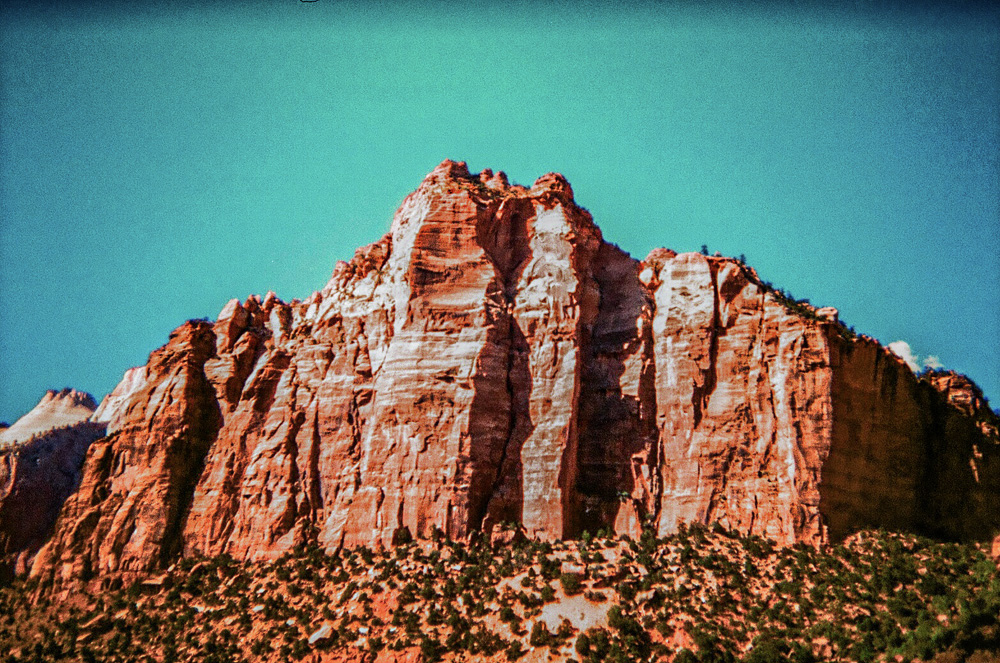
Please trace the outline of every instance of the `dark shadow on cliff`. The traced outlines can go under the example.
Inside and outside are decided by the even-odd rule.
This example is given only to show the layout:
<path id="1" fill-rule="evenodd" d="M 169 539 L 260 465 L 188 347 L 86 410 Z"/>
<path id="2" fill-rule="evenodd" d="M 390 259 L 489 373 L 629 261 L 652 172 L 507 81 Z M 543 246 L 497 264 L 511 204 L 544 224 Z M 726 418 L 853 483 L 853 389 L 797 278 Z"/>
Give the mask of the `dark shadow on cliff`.
<path id="1" fill-rule="evenodd" d="M 832 444 L 822 470 L 819 509 L 828 528 L 829 541 L 838 542 L 859 529 L 885 528 L 951 541 L 985 541 L 1000 532 L 1000 446 L 979 429 L 976 417 L 962 411 L 925 380 L 914 377 L 908 369 L 877 351 L 873 361 L 870 353 L 830 333 L 830 343 L 840 343 L 840 364 L 833 369 Z M 864 391 L 857 386 L 857 376 L 870 376 L 872 391 Z"/>
<path id="2" fill-rule="evenodd" d="M 639 335 L 639 323 L 648 294 L 637 275 L 636 261 L 614 245 L 603 244 L 595 258 L 593 272 L 601 294 L 599 309 L 589 338 L 583 338 L 580 396 L 578 406 L 578 471 L 576 489 L 581 511 L 574 520 L 574 536 L 586 531 L 593 533 L 602 529 L 612 530 L 621 509 L 626 502 L 632 503 L 639 518 L 643 518 L 650 496 L 636 490 L 636 478 L 641 477 L 643 464 L 650 468 L 646 476 L 653 476 L 656 430 L 655 431 L 653 380 L 651 370 L 644 369 L 639 373 L 637 395 L 624 395 L 621 382 L 628 362 L 643 361 L 645 353 L 651 352 L 651 343 Z"/>
<path id="3" fill-rule="evenodd" d="M 9 580 L 15 572 L 24 572 L 27 562 L 51 536 L 58 516 L 66 500 L 78 487 L 86 454 L 92 443 L 106 434 L 105 423 L 85 422 L 48 431 L 20 444 L 13 445 L 0 452 L 0 472 L 4 485 L 0 487 L 0 555 L 3 561 L 0 565 L 0 579 Z"/>
<path id="4" fill-rule="evenodd" d="M 469 427 L 472 473 L 470 481 L 468 530 L 488 532 L 491 526 L 506 523 L 521 524 L 523 508 L 523 468 L 521 458 L 522 447 L 534 429 L 529 406 L 532 383 L 530 372 L 527 341 L 517 324 L 507 315 L 505 325 L 492 325 L 487 332 L 487 343 L 477 362 L 477 371 L 473 379 L 474 397 L 470 408 Z"/>
<path id="5" fill-rule="evenodd" d="M 917 491 L 918 528 L 921 533 L 940 540 L 967 541 L 986 541 L 1000 533 L 1000 439 L 988 437 L 979 427 L 979 423 L 988 419 L 994 430 L 1000 422 L 983 411 L 973 415 L 963 411 L 925 380 L 920 380 L 918 385 L 925 432 L 923 440 L 925 462 L 921 482 L 924 489 Z"/>
<path id="6" fill-rule="evenodd" d="M 213 386 L 205 374 L 205 357 L 192 358 L 191 369 L 186 385 L 186 400 L 188 404 L 181 427 L 185 434 L 171 439 L 164 452 L 166 456 L 164 463 L 169 475 L 165 505 L 165 521 L 164 534 L 159 554 L 161 566 L 166 567 L 181 554 L 183 547 L 182 534 L 209 451 L 216 440 L 223 423 L 223 415 Z M 211 347 L 214 348 L 215 338 L 214 332 L 211 336 Z"/>

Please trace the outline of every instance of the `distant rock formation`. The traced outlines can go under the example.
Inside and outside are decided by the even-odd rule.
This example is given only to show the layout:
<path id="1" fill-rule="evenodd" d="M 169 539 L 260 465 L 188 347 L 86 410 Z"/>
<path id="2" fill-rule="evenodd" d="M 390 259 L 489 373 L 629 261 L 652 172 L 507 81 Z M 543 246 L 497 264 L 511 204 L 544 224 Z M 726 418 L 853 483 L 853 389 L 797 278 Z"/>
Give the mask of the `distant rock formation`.
<path id="1" fill-rule="evenodd" d="M 52 429 L 73 425 L 86 420 L 93 415 L 97 405 L 93 397 L 87 393 L 67 388 L 60 391 L 49 390 L 36 406 L 12 425 L 4 430 L 0 431 L 0 447 L 24 441 Z"/>
<path id="2" fill-rule="evenodd" d="M 91 394 L 65 389 L 59 392 L 49 390 L 38 405 L 7 430 L 12 434 L 0 448 L 0 558 L 4 561 L 0 573 L 22 573 L 26 571 L 34 555 L 50 536 L 57 516 L 65 500 L 77 487 L 86 451 L 93 441 L 104 435 L 104 423 L 88 421 L 96 405 Z"/>
<path id="3" fill-rule="evenodd" d="M 79 488 L 66 502 L 53 536 L 34 561 L 33 574 L 50 581 L 73 581 L 109 573 L 140 574 L 161 567 L 176 556 L 227 553 L 238 559 L 267 559 L 306 541 L 324 546 L 391 545 L 394 535 L 470 537 L 513 522 L 531 536 L 556 539 L 605 528 L 636 536 L 646 524 L 666 535 L 685 521 L 713 522 L 787 543 L 838 540 L 857 527 L 882 525 L 950 538 L 989 538 L 1000 525 L 1000 447 L 996 417 L 967 379 L 946 372 L 919 377 L 875 340 L 847 331 L 834 310 L 787 300 L 737 260 L 659 249 L 640 262 L 606 241 L 561 174 L 544 175 L 530 188 L 509 184 L 503 173 L 470 174 L 464 163 L 445 161 L 404 201 L 387 236 L 337 265 L 327 285 L 304 301 L 282 302 L 273 294 L 227 303 L 216 322 L 188 321 L 141 368 L 132 370 L 102 406 L 110 434 L 90 447 Z"/>

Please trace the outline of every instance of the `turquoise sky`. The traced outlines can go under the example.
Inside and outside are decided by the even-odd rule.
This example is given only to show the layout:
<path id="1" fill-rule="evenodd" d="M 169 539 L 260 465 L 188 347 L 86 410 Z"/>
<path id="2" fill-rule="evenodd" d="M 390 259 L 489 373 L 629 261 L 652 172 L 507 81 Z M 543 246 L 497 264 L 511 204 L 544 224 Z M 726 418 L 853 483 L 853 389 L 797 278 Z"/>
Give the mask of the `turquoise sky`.
<path id="1" fill-rule="evenodd" d="M 990 8 L 927 3 L 905 10 L 841 9 L 834 4 L 697 7 L 693 2 L 620 8 L 610 4 L 412 4 L 372 10 L 360 2 L 282 2 L 5 6 L 0 19 L 0 420 L 13 422 L 49 389 L 70 386 L 104 396 L 129 366 L 140 365 L 184 319 L 216 315 L 228 299 L 274 290 L 284 299 L 302 298 L 325 283 L 335 262 L 384 234 L 401 199 L 443 158 L 467 160 L 471 169 L 493 168 L 526 185 L 548 170 L 564 173 L 607 237 L 640 259 L 656 246 L 744 255 L 764 278 L 816 304 L 837 306 L 846 322 L 886 343 L 899 340 L 976 380 L 1000 402 L 1000 12 Z"/>

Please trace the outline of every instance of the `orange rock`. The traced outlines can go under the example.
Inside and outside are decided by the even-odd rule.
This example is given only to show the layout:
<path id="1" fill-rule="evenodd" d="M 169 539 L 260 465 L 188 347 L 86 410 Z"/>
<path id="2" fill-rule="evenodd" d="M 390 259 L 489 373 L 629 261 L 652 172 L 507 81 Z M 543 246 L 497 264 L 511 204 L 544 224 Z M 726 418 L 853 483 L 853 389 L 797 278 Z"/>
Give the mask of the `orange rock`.
<path id="1" fill-rule="evenodd" d="M 403 202 L 387 235 L 336 266 L 326 287 L 300 302 L 284 303 L 273 294 L 228 303 L 215 323 L 187 322 L 113 393 L 113 432 L 89 451 L 79 491 L 67 501 L 55 534 L 35 560 L 34 575 L 64 581 L 105 572 L 141 573 L 161 566 L 178 553 L 271 559 L 299 543 L 388 546 L 403 527 L 416 537 L 489 535 L 515 522 L 529 535 L 554 539 L 607 528 L 636 537 L 646 523 L 666 534 L 686 521 L 713 522 L 787 542 L 838 539 L 860 524 L 898 526 L 949 537 L 982 538 L 998 525 L 1000 468 L 995 417 L 958 378 L 917 378 L 887 350 L 865 336 L 854 340 L 838 324 L 835 309 L 790 308 L 764 286 L 752 269 L 726 258 L 657 249 L 640 263 L 606 241 L 561 174 L 543 175 L 530 189 L 510 184 L 502 173 L 470 174 L 464 163 L 445 161 Z"/>
<path id="2" fill-rule="evenodd" d="M 65 503 L 54 535 L 37 555 L 32 569 L 45 569 L 54 580 L 85 580 L 96 574 L 116 572 L 139 575 L 158 567 L 179 551 L 180 534 L 205 454 L 217 434 L 220 416 L 218 404 L 203 369 L 216 347 L 211 323 L 191 321 L 172 333 L 167 345 L 151 354 L 144 386 L 132 395 L 122 427 L 89 446 L 78 490 Z"/>

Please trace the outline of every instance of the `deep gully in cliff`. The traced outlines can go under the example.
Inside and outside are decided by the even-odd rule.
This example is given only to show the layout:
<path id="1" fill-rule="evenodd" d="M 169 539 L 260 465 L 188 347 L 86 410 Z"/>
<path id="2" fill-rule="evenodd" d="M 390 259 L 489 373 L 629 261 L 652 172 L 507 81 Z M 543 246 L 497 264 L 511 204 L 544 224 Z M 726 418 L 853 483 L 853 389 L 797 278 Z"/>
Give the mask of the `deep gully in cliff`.
<path id="1" fill-rule="evenodd" d="M 515 436 L 518 431 L 518 397 L 514 384 L 513 374 L 518 360 L 518 353 L 523 353 L 521 346 L 524 342 L 524 337 L 511 314 L 507 318 L 507 356 L 505 382 L 508 401 L 508 417 L 506 433 L 496 471 L 489 494 L 484 501 L 481 515 L 477 513 L 473 520 L 476 530 L 483 531 L 486 519 L 490 514 L 492 505 L 504 480 L 517 480 L 517 489 L 521 492 L 513 506 L 517 513 L 507 513 L 512 505 L 500 503 L 499 508 L 504 515 L 510 517 L 512 522 L 520 522 L 523 505 L 523 478 L 515 475 L 523 471 L 519 458 L 525 436 L 515 443 Z M 508 459 L 515 455 L 519 456 L 517 460 L 511 460 L 513 467 L 508 467 Z M 526 414 L 530 419 L 530 411 Z"/>
<path id="2" fill-rule="evenodd" d="M 510 198 L 502 201 L 495 209 L 492 202 L 478 207 L 477 240 L 498 276 L 498 289 L 503 305 L 502 313 L 492 320 L 492 329 L 497 330 L 497 318 L 502 319 L 504 327 L 500 335 L 506 346 L 506 359 L 504 367 L 504 382 L 508 406 L 507 426 L 499 458 L 488 494 L 469 516 L 469 530 L 483 532 L 486 525 L 499 524 L 506 518 L 520 523 L 523 504 L 523 477 L 517 476 L 522 470 L 520 462 L 521 447 L 533 427 L 530 421 L 530 409 L 527 405 L 527 395 L 520 395 L 516 385 L 515 373 L 526 360 L 527 342 L 513 314 L 514 298 L 518 281 L 530 254 L 526 225 L 518 216 L 518 199 Z M 520 491 L 515 504 L 496 502 L 505 481 L 516 481 L 515 490 Z M 494 246 L 492 242 L 486 241 L 496 228 L 508 231 L 499 238 L 505 246 Z M 520 417 L 527 417 L 527 433 L 521 434 Z M 526 381 L 530 386 L 530 373 Z"/>

